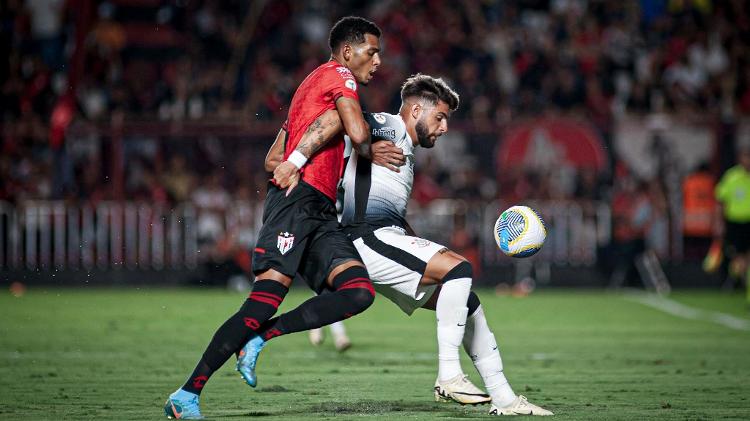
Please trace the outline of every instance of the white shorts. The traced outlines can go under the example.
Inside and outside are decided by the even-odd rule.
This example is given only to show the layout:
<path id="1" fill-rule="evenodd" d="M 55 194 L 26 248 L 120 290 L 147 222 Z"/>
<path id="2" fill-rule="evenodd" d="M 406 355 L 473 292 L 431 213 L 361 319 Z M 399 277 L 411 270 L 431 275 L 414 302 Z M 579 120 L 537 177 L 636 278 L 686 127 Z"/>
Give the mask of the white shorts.
<path id="1" fill-rule="evenodd" d="M 399 306 L 406 314 L 410 315 L 427 301 L 436 289 L 438 285 L 422 286 L 420 282 L 425 271 L 427 263 L 437 252 L 446 247 L 418 237 L 408 236 L 402 228 L 393 226 L 381 228 L 374 231 L 372 235 L 367 235 L 357 239 L 353 242 L 361 256 L 376 290 Z"/>

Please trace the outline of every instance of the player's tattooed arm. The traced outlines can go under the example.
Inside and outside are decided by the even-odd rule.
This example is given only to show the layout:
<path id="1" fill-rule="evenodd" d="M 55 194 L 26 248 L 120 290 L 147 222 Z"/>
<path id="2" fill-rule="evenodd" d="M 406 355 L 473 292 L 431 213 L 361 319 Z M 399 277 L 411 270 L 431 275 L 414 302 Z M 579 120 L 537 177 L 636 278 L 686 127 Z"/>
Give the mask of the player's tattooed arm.
<path id="1" fill-rule="evenodd" d="M 287 134 L 286 130 L 280 129 L 274 142 L 268 152 L 264 162 L 264 167 L 267 172 L 273 172 L 283 159 L 284 150 Z"/>
<path id="2" fill-rule="evenodd" d="M 342 129 L 342 127 L 336 111 L 331 110 L 326 112 L 319 117 L 309 126 L 300 142 L 295 150 L 299 151 L 308 158 L 324 145 L 337 133 Z M 273 172 L 282 161 L 288 133 L 282 128 L 279 132 L 274 143 L 268 151 L 264 164 L 266 171 Z"/>
<path id="3" fill-rule="evenodd" d="M 298 145 L 295 150 L 301 152 L 305 157 L 309 158 L 326 144 L 338 133 L 343 129 L 341 121 L 336 110 L 328 110 L 316 119 L 313 123 L 309 125 Z"/>
<path id="4" fill-rule="evenodd" d="M 324 113 L 315 120 L 308 128 L 303 135 L 294 152 L 287 160 L 278 164 L 273 170 L 275 184 L 282 189 L 287 188 L 287 197 L 298 183 L 300 178 L 300 171 L 305 161 L 321 148 L 338 133 L 342 130 L 342 126 L 341 121 L 336 110 L 329 110 Z M 300 154 L 304 155 L 304 161 L 300 163 L 294 163 L 294 154 Z"/>

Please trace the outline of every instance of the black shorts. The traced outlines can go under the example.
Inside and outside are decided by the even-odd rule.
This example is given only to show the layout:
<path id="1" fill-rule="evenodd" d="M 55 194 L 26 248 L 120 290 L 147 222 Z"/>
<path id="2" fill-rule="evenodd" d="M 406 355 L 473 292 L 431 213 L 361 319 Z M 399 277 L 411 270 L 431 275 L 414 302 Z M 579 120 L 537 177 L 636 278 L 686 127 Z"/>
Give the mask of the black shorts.
<path id="1" fill-rule="evenodd" d="M 750 251 L 750 223 L 734 223 L 726 221 L 725 232 L 725 247 L 728 251 L 732 251 L 736 253 L 744 253 Z"/>
<path id="2" fill-rule="evenodd" d="M 342 263 L 354 260 L 362 262 L 358 252 L 339 224 L 334 203 L 322 193 L 301 180 L 288 197 L 285 197 L 286 192 L 269 183 L 268 192 L 264 206 L 263 223 L 253 255 L 253 270 L 256 275 L 269 269 L 274 269 L 292 278 L 297 274 L 301 275 L 312 289 L 318 294 L 327 287 L 326 280 L 331 270 Z"/>

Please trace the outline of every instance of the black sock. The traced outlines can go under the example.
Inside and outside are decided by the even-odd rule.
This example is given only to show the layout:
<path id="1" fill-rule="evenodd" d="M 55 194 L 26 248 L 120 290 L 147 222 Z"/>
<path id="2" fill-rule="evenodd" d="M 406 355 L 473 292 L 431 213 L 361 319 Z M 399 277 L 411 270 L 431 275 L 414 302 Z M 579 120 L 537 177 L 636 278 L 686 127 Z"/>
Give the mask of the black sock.
<path id="1" fill-rule="evenodd" d="M 289 289 L 277 281 L 269 280 L 257 280 L 254 285 L 253 290 L 238 312 L 233 315 L 217 330 L 192 374 L 187 380 L 182 389 L 192 393 L 200 394 L 204 385 L 213 373 L 221 367 L 229 358 L 233 354 L 238 352 L 250 338 L 253 333 L 258 331 L 261 325 L 274 315 Z"/>
<path id="2" fill-rule="evenodd" d="M 360 313 L 370 306 L 374 300 L 375 293 L 366 270 L 360 266 L 353 266 L 345 270 L 336 276 L 333 281 L 334 291 L 328 294 L 324 294 L 313 297 L 291 311 L 269 320 L 262 327 L 259 334 L 267 340 L 277 336 L 322 327 Z"/>

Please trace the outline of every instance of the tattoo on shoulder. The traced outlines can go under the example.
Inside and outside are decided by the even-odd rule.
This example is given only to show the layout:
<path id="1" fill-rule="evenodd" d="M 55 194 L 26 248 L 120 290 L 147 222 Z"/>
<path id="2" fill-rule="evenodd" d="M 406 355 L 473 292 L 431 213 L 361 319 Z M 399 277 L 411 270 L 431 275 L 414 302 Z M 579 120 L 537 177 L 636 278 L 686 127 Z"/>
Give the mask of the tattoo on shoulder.
<path id="1" fill-rule="evenodd" d="M 443 248 L 438 251 L 439 254 L 444 254 L 450 251 L 449 250 L 448 248 Z"/>

